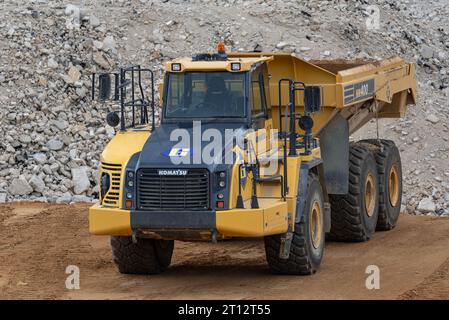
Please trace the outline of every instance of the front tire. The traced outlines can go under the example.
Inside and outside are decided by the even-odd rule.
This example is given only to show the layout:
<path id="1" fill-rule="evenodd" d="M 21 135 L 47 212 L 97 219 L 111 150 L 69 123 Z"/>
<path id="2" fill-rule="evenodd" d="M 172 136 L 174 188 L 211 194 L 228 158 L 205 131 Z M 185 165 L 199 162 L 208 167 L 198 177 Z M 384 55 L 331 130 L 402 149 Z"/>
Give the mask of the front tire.
<path id="1" fill-rule="evenodd" d="M 329 195 L 331 206 L 331 230 L 328 236 L 329 240 L 342 241 L 357 242 L 369 240 L 375 232 L 378 218 L 378 199 L 379 195 L 378 186 L 378 182 L 377 165 L 369 144 L 357 142 L 350 145 L 349 170 L 349 185 L 348 194 L 344 195 Z"/>
<path id="2" fill-rule="evenodd" d="M 174 241 L 159 240 L 153 239 L 138 238 L 136 243 L 132 242 L 132 237 L 112 236 L 111 239 L 111 243 L 113 259 L 118 268 L 120 273 L 127 274 L 157 274 L 166 270 L 170 264 L 174 247 Z"/>
<path id="3" fill-rule="evenodd" d="M 308 178 L 308 187 L 306 200 L 303 215 L 300 222 L 296 224 L 291 245 L 289 259 L 283 259 L 279 258 L 281 241 L 281 235 L 265 236 L 265 245 L 266 257 L 270 270 L 274 273 L 279 274 L 302 275 L 309 275 L 314 273 L 318 270 L 322 260 L 324 252 L 325 237 L 324 232 L 324 201 L 323 192 L 318 177 L 311 173 Z"/>

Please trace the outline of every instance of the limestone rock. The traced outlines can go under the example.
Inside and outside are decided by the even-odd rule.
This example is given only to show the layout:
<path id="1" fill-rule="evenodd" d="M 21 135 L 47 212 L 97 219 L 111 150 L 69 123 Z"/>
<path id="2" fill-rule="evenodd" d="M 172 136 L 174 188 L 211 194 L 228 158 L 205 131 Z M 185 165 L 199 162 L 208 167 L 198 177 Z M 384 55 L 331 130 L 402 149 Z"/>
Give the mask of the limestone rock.
<path id="1" fill-rule="evenodd" d="M 90 182 L 87 173 L 87 168 L 85 167 L 82 167 L 78 168 L 73 168 L 71 169 L 72 177 L 73 189 L 74 193 L 78 195 L 83 193 L 87 191 L 90 187 Z"/>
<path id="2" fill-rule="evenodd" d="M 23 176 L 20 176 L 20 177 L 13 180 L 10 185 L 8 190 L 11 195 L 17 195 L 21 196 L 31 194 L 33 191 L 33 189 Z"/>

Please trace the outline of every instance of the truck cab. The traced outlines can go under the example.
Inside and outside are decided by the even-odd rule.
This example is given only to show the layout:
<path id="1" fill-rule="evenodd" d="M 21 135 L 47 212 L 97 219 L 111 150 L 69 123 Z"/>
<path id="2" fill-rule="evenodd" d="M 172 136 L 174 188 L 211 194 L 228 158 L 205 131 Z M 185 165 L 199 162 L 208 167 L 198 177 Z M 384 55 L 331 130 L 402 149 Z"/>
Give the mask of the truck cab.
<path id="1" fill-rule="evenodd" d="M 163 96 L 159 125 L 152 128 L 149 124 L 133 126 L 120 131 L 103 152 L 102 159 L 100 204 L 91 211 L 91 229 L 93 233 L 110 234 L 113 228 L 125 234 L 133 233 L 153 237 L 197 240 L 223 238 L 227 236 L 258 236 L 287 230 L 287 209 L 277 212 L 279 219 L 272 219 L 273 223 L 263 223 L 265 208 L 251 208 L 260 211 L 257 229 L 249 225 L 247 230 L 238 222 L 238 215 L 233 215 L 237 220 L 224 222 L 217 230 L 217 212 L 236 209 L 240 200 L 239 211 L 249 207 L 252 194 L 249 186 L 252 173 L 241 165 L 244 157 L 255 158 L 269 151 L 266 142 L 270 140 L 269 131 L 272 127 L 268 69 L 266 64 L 270 57 L 229 58 L 224 54 L 200 54 L 190 58 L 176 59 L 166 64 L 162 92 Z M 111 224 L 104 224 L 95 212 L 101 210 L 114 210 L 116 216 L 127 216 L 111 229 Z M 286 207 L 286 202 L 275 199 L 268 208 Z M 253 142 L 250 156 L 243 149 L 248 148 L 248 139 Z M 257 148 L 255 141 L 263 137 L 263 148 Z M 138 109 L 133 116 L 133 122 L 138 116 Z M 121 171 L 112 169 L 119 166 Z"/>
<path id="2" fill-rule="evenodd" d="M 215 69 L 205 71 L 202 65 L 205 58 L 195 57 L 190 61 L 184 58 L 167 64 L 164 82 L 164 90 L 163 109 L 161 123 L 173 123 L 186 122 L 194 120 L 201 120 L 209 122 L 236 122 L 251 126 L 259 126 L 264 119 L 268 119 L 268 113 L 270 109 L 269 80 L 266 58 L 235 59 L 226 61 L 217 61 Z"/>

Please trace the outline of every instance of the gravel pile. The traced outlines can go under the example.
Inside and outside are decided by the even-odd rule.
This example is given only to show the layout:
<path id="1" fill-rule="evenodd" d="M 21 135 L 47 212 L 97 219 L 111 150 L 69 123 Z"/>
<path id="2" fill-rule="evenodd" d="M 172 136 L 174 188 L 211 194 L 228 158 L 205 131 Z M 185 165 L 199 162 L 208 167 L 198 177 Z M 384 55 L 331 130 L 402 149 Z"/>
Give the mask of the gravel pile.
<path id="1" fill-rule="evenodd" d="M 162 71 L 162 62 L 178 56 L 213 50 L 217 41 L 224 38 L 228 50 L 252 50 L 257 46 L 265 51 L 287 51 L 308 59 L 341 58 L 345 59 L 360 58 L 381 59 L 396 55 L 417 63 L 420 101 L 417 107 L 411 108 L 404 119 L 379 121 L 380 137 L 394 140 L 401 149 L 404 171 L 404 210 L 416 214 L 449 215 L 448 121 L 449 73 L 449 9 L 445 1 L 393 0 L 367 1 L 333 1 L 193 0 L 147 1 L 106 0 L 74 2 L 38 0 L 37 1 L 0 1 L 0 137 L 0 201 L 28 200 L 66 203 L 91 200 L 98 196 L 98 176 L 99 156 L 105 144 L 114 134 L 114 129 L 105 124 L 105 115 L 111 107 L 90 101 L 90 73 L 103 70 L 114 70 L 118 65 L 140 64 L 152 68 L 159 82 Z M 366 22 L 371 16 L 371 4 L 375 4 L 380 11 L 379 29 L 369 29 Z M 372 123 L 353 135 L 353 139 L 376 136 L 376 125 Z"/>

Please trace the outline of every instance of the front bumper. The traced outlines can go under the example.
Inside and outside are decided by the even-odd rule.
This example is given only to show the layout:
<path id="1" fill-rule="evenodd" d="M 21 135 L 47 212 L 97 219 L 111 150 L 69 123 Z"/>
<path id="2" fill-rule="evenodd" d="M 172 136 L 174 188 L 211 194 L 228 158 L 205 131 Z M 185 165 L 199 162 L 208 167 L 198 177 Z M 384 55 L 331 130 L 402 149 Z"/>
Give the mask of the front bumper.
<path id="1" fill-rule="evenodd" d="M 89 229 L 92 234 L 103 235 L 130 236 L 134 233 L 152 235 L 162 238 L 181 239 L 192 239 L 191 234 L 199 234 L 203 239 L 205 234 L 211 235 L 215 233 L 220 237 L 255 237 L 283 233 L 287 231 L 288 225 L 287 202 L 278 201 L 257 209 L 237 209 L 218 211 L 133 211 L 109 208 L 96 204 L 89 209 Z"/>
<path id="2" fill-rule="evenodd" d="M 216 211 L 131 211 L 131 226 L 133 230 L 142 230 L 147 229 L 151 230 L 170 229 L 216 229 Z"/>
<path id="3" fill-rule="evenodd" d="M 98 203 L 89 208 L 89 230 L 91 234 L 102 235 L 127 236 L 132 235 L 132 231 L 130 221 L 130 210 L 123 210 L 115 208 L 110 208 L 102 206 Z"/>

